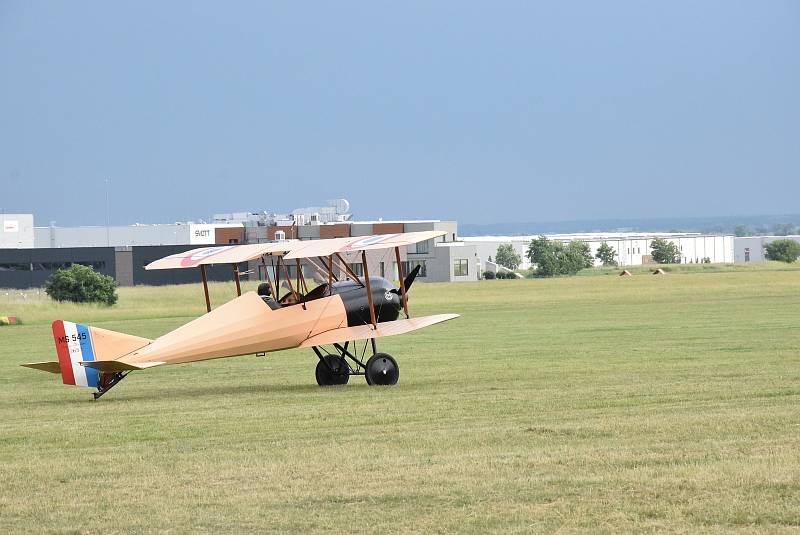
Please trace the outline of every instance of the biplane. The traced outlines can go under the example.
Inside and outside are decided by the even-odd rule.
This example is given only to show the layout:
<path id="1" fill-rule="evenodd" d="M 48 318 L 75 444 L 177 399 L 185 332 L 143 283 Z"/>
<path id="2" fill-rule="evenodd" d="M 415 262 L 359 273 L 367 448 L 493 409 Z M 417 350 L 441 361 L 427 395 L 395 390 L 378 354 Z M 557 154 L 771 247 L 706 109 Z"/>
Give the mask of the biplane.
<path id="1" fill-rule="evenodd" d="M 310 348 L 317 357 L 315 376 L 319 386 L 344 385 L 355 375 L 363 375 L 368 385 L 394 385 L 399 380 L 399 366 L 393 356 L 377 351 L 376 338 L 407 333 L 455 318 L 459 314 L 441 314 L 411 318 L 408 309 L 408 292 L 419 271 L 419 265 L 405 275 L 399 248 L 443 236 L 441 230 L 347 238 L 204 247 L 168 256 L 148 264 L 145 269 L 180 269 L 199 268 L 204 291 L 207 313 L 154 340 L 61 320 L 53 322 L 52 327 L 58 361 L 30 363 L 24 366 L 61 375 L 64 384 L 96 388 L 93 398 L 98 399 L 132 372 L 160 366 L 251 354 L 259 355 L 291 348 Z M 231 264 L 237 297 L 212 310 L 209 298 L 207 266 Z M 386 254 L 393 249 L 397 267 L 399 288 L 382 276 L 370 276 L 366 253 L 381 250 Z M 240 263 L 256 262 L 266 281 L 260 284 L 257 292 L 242 293 Z M 347 259 L 361 259 L 361 275 L 357 274 Z"/>

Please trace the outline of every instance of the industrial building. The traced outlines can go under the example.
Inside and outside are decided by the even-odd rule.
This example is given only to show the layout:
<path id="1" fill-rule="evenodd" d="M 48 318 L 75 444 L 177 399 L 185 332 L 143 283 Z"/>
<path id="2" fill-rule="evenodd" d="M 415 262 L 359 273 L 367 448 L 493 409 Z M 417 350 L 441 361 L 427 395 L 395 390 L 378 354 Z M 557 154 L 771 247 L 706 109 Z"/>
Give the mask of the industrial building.
<path id="1" fill-rule="evenodd" d="M 604 241 L 617 252 L 616 258 L 620 266 L 629 266 L 653 263 L 650 247 L 651 241 L 655 238 L 663 238 L 678 245 L 682 255 L 682 263 L 700 263 L 707 257 L 713 263 L 734 263 L 734 237 L 730 235 L 705 235 L 694 233 L 589 233 L 587 234 L 563 234 L 547 235 L 547 239 L 564 242 L 582 241 L 588 244 L 593 256 Z M 511 244 L 522 259 L 521 268 L 528 270 L 531 266 L 526 254 L 531 241 L 539 236 L 478 236 L 460 238 L 464 243 L 475 247 L 481 270 L 494 269 L 490 262 L 495 258 L 498 246 L 502 244 Z M 594 265 L 600 265 L 600 261 L 596 260 Z"/>
<path id="2" fill-rule="evenodd" d="M 405 273 L 420 264 L 419 280 L 430 282 L 478 280 L 484 271 L 499 269 L 493 264 L 499 244 L 511 244 L 522 259 L 521 269 L 532 267 L 526 255 L 529 243 L 538 236 L 488 236 L 458 237 L 457 222 L 436 220 L 356 221 L 349 212 L 349 203 L 343 199 L 329 201 L 327 206 L 296 209 L 289 213 L 251 212 L 215 214 L 212 223 L 198 222 L 100 227 L 35 227 L 33 214 L 0 214 L 0 287 L 26 288 L 40 286 L 56 270 L 74 263 L 90 265 L 99 272 L 112 276 L 123 286 L 141 284 L 151 285 L 196 282 L 198 275 L 190 270 L 145 271 L 144 266 L 155 259 L 203 245 L 258 243 L 294 239 L 307 240 L 431 230 L 445 231 L 445 236 L 411 246 L 400 252 Z M 800 242 L 800 236 L 734 237 L 730 235 L 707 235 L 696 233 L 588 233 L 547 235 L 548 239 L 566 242 L 577 240 L 587 243 L 593 256 L 604 241 L 614 249 L 620 267 L 653 263 L 650 247 L 653 238 L 663 238 L 676 244 L 681 252 L 683 263 L 699 263 L 707 259 L 713 263 L 756 262 L 765 260 L 764 246 L 777 239 L 793 239 Z M 389 255 L 373 254 L 369 259 L 369 273 L 396 279 L 398 271 L 395 257 Z M 238 267 L 246 279 L 263 279 L 265 267 L 255 262 Z M 210 280 L 231 280 L 230 266 L 218 266 L 208 271 Z M 364 273 L 360 258 L 347 258 L 356 274 Z"/>
<path id="3" fill-rule="evenodd" d="M 735 262 L 739 263 L 750 262 L 760 262 L 766 260 L 765 249 L 766 245 L 777 240 L 789 239 L 800 243 L 800 235 L 790 235 L 788 236 L 770 236 L 748 237 L 736 237 L 734 240 L 734 246 L 735 252 L 734 254 Z"/>
<path id="4" fill-rule="evenodd" d="M 121 286 L 144 284 L 152 285 L 197 282 L 199 275 L 191 270 L 145 271 L 144 266 L 153 260 L 202 245 L 258 243 L 295 239 L 303 240 L 363 236 L 429 230 L 442 230 L 446 235 L 400 250 L 405 273 L 420 264 L 419 282 L 433 282 L 478 280 L 479 274 L 475 247 L 458 240 L 456 221 L 424 220 L 402 221 L 354 221 L 349 213 L 349 204 L 344 198 L 329 202 L 329 206 L 298 209 L 288 214 L 252 213 L 214 214 L 213 223 L 185 223 L 97 227 L 34 227 L 32 214 L 4 215 L 2 221 L 4 229 L 0 249 L 0 287 L 24 288 L 41 286 L 52 273 L 73 263 L 89 265 L 101 273 L 113 276 Z M 369 255 L 369 273 L 397 279 L 398 270 L 396 257 L 386 254 Z M 246 279 L 263 279 L 265 266 L 253 262 L 238 267 Z M 230 266 L 218 266 L 208 272 L 210 280 L 231 280 Z M 345 258 L 357 274 L 364 273 L 360 258 Z"/>

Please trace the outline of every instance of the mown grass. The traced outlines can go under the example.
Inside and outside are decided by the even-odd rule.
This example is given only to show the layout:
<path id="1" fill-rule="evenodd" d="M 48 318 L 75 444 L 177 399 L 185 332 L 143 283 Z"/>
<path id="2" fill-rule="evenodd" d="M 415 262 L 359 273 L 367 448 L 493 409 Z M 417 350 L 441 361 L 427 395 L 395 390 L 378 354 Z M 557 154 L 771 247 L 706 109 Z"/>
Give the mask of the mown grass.
<path id="1" fill-rule="evenodd" d="M 577 274 L 583 276 L 609 275 L 618 276 L 624 269 L 633 274 L 652 274 L 658 267 L 668 273 L 690 274 L 707 273 L 742 272 L 800 271 L 800 264 L 791 264 L 774 261 L 767 262 L 728 264 L 723 263 L 695 264 L 654 264 L 631 266 L 584 269 Z"/>
<path id="2" fill-rule="evenodd" d="M 0 296 L 0 313 L 20 315 L 24 325 L 0 328 L 0 519 L 4 532 L 247 532 L 251 531 L 474 532 L 586 531 L 591 532 L 797 532 L 800 518 L 800 270 L 750 270 L 734 272 L 669 274 L 665 276 L 595 277 L 416 285 L 412 292 L 412 314 L 459 311 L 459 319 L 409 335 L 381 340 L 380 347 L 400 360 L 401 380 L 395 388 L 370 388 L 357 376 L 347 386 L 322 389 L 314 385 L 314 354 L 299 350 L 154 369 L 134 374 L 96 403 L 85 390 L 61 385 L 55 376 L 21 368 L 18 363 L 55 357 L 48 322 L 60 317 L 153 338 L 205 310 L 200 286 L 122 289 L 115 308 L 52 304 L 41 296 Z M 233 294 L 233 285 L 212 285 L 212 300 L 218 304 Z"/>

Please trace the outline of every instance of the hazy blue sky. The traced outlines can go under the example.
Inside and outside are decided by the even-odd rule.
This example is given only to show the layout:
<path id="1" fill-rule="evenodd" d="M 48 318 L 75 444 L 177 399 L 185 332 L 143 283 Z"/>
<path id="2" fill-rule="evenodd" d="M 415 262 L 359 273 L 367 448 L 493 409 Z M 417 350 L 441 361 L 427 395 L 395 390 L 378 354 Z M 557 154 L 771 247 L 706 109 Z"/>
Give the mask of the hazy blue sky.
<path id="1" fill-rule="evenodd" d="M 575 2 L 498 2 L 432 1 L 410 2 L 40 2 L 1 0 L 0 9 L 0 210 L 34 212 L 37 225 L 103 224 L 105 220 L 104 179 L 111 178 L 111 223 L 156 222 L 208 218 L 213 212 L 284 210 L 346 196 L 358 218 L 431 217 L 473 222 L 797 213 L 800 194 L 800 1 Z"/>

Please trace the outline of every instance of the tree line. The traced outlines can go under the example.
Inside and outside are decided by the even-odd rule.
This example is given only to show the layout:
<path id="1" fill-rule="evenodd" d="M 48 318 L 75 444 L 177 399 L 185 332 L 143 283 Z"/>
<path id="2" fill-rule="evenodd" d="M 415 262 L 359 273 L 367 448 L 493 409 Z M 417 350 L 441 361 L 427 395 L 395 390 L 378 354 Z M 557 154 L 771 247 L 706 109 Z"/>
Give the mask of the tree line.
<path id="1" fill-rule="evenodd" d="M 525 255 L 533 266 L 529 274 L 536 277 L 550 277 L 562 275 L 573 275 L 583 269 L 594 267 L 595 258 L 605 267 L 618 267 L 617 252 L 608 242 L 603 241 L 593 257 L 588 243 L 576 240 L 565 243 L 560 241 L 553 241 L 542 235 L 531 241 Z M 774 240 L 765 246 L 766 259 L 791 263 L 800 258 L 800 243 L 790 239 Z M 650 247 L 653 260 L 659 264 L 681 264 L 682 257 L 679 245 L 660 237 L 651 240 Z M 511 270 L 515 270 L 521 265 L 522 259 L 511 244 L 501 244 L 497 249 L 495 260 L 497 264 Z M 710 263 L 710 258 L 706 257 L 702 263 Z"/>

